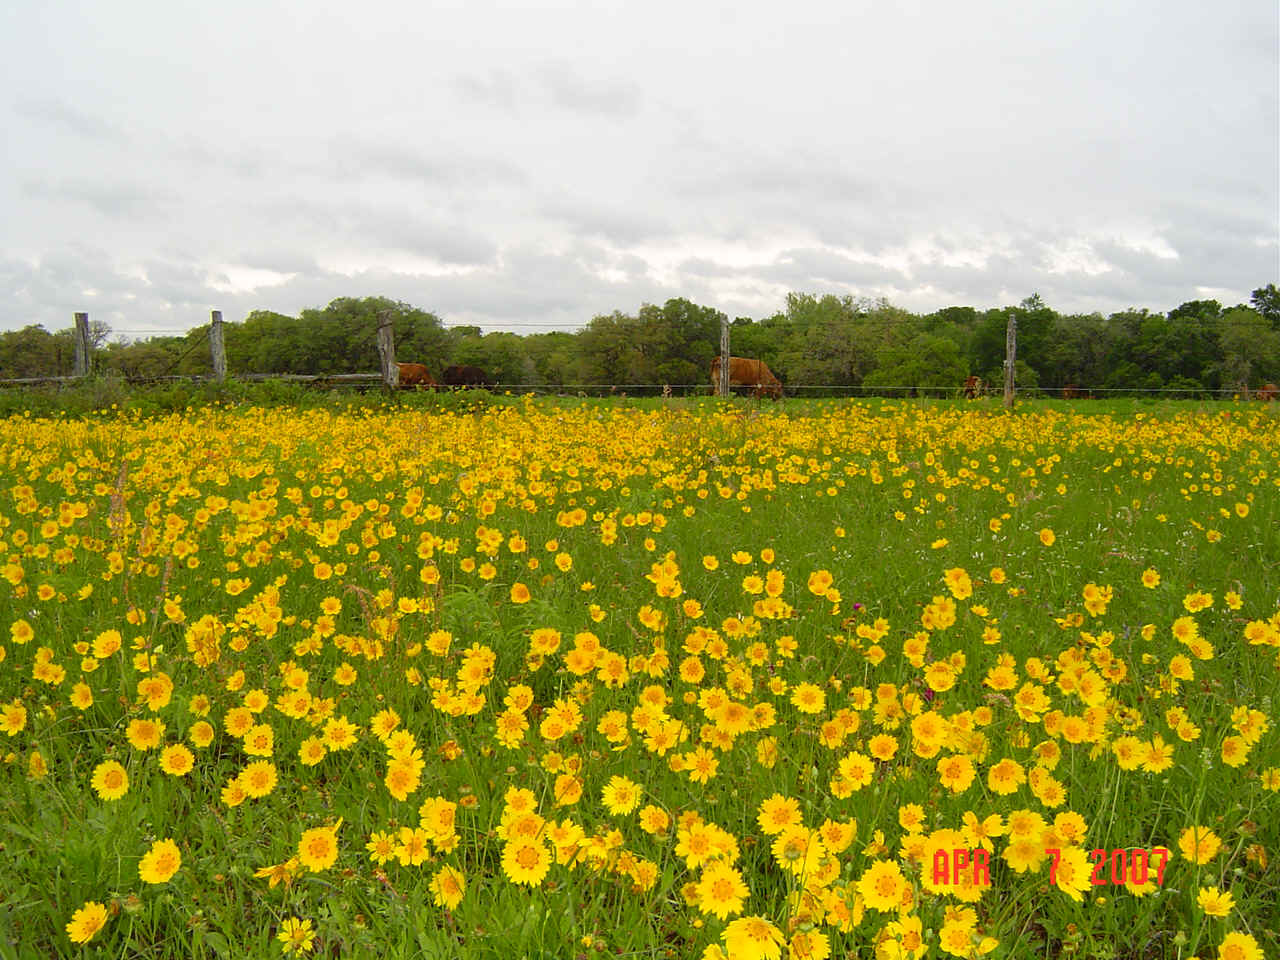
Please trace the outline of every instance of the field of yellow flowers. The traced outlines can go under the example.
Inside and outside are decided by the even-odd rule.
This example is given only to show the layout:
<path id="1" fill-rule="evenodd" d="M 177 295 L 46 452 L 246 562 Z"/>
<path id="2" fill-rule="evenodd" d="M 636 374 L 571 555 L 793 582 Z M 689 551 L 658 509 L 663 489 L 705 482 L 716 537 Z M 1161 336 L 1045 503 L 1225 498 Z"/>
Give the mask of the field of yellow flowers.
<path id="1" fill-rule="evenodd" d="M 210 407 L 172 416 L 0 420 L 0 956 L 195 957 L 306 956 L 794 958 L 877 957 L 1279 958 L 1280 900 L 1280 416 L 1259 404 L 1131 408 L 1027 404 L 1015 416 L 982 404 L 822 402 L 759 406 L 712 400 L 595 403 L 525 399 L 430 413 L 388 403 L 335 410 Z"/>

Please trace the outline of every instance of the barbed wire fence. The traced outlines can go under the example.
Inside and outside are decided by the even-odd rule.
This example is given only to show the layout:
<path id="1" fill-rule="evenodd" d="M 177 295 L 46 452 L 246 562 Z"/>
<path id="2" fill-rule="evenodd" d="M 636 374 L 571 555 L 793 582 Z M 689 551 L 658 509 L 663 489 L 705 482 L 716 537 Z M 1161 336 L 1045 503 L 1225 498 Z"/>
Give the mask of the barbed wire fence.
<path id="1" fill-rule="evenodd" d="M 488 392 L 499 394 L 555 396 L 582 396 L 592 398 L 661 398 L 713 396 L 716 388 L 709 383 L 498 383 Z M 782 384 L 784 399 L 918 399 L 987 401 L 999 403 L 999 391 L 975 398 L 964 398 L 962 384 L 951 387 L 921 385 Z M 1061 388 L 1019 388 L 1019 399 L 1056 399 L 1082 401 L 1128 396 L 1163 397 L 1169 399 L 1252 399 L 1266 391 L 1245 391 L 1229 388 L 1129 388 L 1125 387 Z M 226 380 L 250 383 L 274 381 L 321 387 L 366 390 L 383 387 L 383 375 L 376 370 L 365 373 L 320 374 L 246 373 L 228 375 Z M 215 376 L 162 374 L 145 376 L 107 375 L 111 379 L 133 386 L 176 384 L 216 384 Z M 48 376 L 42 377 L 0 379 L 0 387 L 73 387 L 84 378 Z M 755 389 L 751 387 L 733 387 L 734 395 L 750 397 Z M 440 387 L 442 391 L 476 388 Z"/>
<path id="2" fill-rule="evenodd" d="M 390 318 L 383 311 L 356 327 L 356 338 L 377 336 L 376 345 L 384 359 L 383 370 L 361 373 L 299 374 L 275 373 L 250 373 L 226 374 L 221 311 L 214 310 L 209 324 L 174 332 L 196 337 L 157 375 L 107 374 L 129 385 L 223 382 L 224 378 L 244 382 L 279 381 L 361 389 L 393 384 L 387 365 L 394 367 L 394 348 L 389 334 Z M 969 382 L 952 386 L 929 384 L 891 385 L 782 383 L 783 395 L 812 399 L 869 398 L 961 399 L 978 400 L 998 397 L 997 384 L 981 382 L 976 397 L 968 394 Z M 1275 399 L 1274 390 L 1251 391 L 1242 385 L 1218 388 L 1170 386 L 1154 387 L 1066 385 L 1058 387 L 1019 385 L 1016 389 L 1023 399 L 1038 398 L 1084 400 L 1116 396 L 1159 396 L 1171 399 L 1251 399 L 1257 393 L 1261 399 Z M 595 397 L 688 397 L 717 393 L 717 385 L 710 380 L 691 383 L 619 383 L 525 382 L 495 385 L 494 392 L 503 393 Z M 77 361 L 77 375 L 0 379 L 0 387 L 70 386 L 89 376 L 88 314 L 75 313 L 78 341 L 82 339 L 85 356 Z M 198 348 L 207 345 L 211 348 L 213 374 L 176 375 L 172 372 Z M 883 323 L 922 323 L 926 318 L 905 317 Z M 741 386 L 732 389 L 739 394 L 759 393 L 759 387 Z M 722 330 L 722 349 L 727 356 L 728 348 Z M 165 332 L 157 328 L 139 332 L 153 334 Z"/>

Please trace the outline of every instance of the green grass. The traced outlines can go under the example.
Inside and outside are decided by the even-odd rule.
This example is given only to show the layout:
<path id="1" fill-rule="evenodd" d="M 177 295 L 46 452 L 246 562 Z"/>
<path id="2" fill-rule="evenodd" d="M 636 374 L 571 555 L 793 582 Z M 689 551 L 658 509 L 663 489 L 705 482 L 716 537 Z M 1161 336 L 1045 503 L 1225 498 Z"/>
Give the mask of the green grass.
<path id="1" fill-rule="evenodd" d="M 20 701 L 28 713 L 0 773 L 0 957 L 83 953 L 127 957 L 282 955 L 275 934 L 286 917 L 312 920 L 315 956 L 687 957 L 720 942 L 726 923 L 686 902 L 681 889 L 701 875 L 629 815 L 610 816 L 599 799 L 611 776 L 628 776 L 673 817 L 693 811 L 734 835 L 750 896 L 743 909 L 790 933 L 807 927 L 796 878 L 779 867 L 755 816 L 774 792 L 799 799 L 805 825 L 856 818 L 858 839 L 839 855 L 839 881 L 855 883 L 875 859 L 899 857 L 899 807 L 922 804 L 928 830 L 960 827 L 963 815 L 1078 812 L 1088 824 L 1084 848 L 1172 847 L 1165 885 L 1144 897 L 1107 885 L 1076 901 L 1048 884 L 1048 868 L 1016 875 L 994 850 L 993 890 L 974 905 L 980 930 L 1001 943 L 995 956 L 1212 957 L 1227 931 L 1249 932 L 1274 956 L 1279 919 L 1280 795 L 1259 778 L 1280 764 L 1274 720 L 1238 768 L 1220 758 L 1237 706 L 1274 714 L 1280 679 L 1275 647 L 1244 642 L 1245 625 L 1280 613 L 1280 432 L 1275 412 L 1256 404 L 1033 401 L 1007 416 L 996 402 L 900 401 L 530 400 L 481 394 L 352 399 L 205 395 L 132 396 L 84 419 L 17 416 L 0 423 L 9 476 L 0 486 L 0 557 L 22 570 L 21 588 L 0 579 L 0 627 L 24 619 L 35 633 L 27 644 L 1 633 L 0 705 Z M 682 694 L 729 683 L 725 661 L 701 655 L 707 677 L 696 687 L 678 677 L 687 636 L 699 622 L 718 629 L 753 683 L 743 702 L 775 704 L 777 724 L 741 735 L 704 786 L 645 750 L 639 731 L 618 751 L 595 728 L 607 710 L 632 711 L 646 685 L 663 687 L 694 748 L 707 718 Z M 951 718 L 991 710 L 974 785 L 957 795 L 940 786 L 935 759 L 913 756 L 909 725 L 895 728 L 899 753 L 847 799 L 831 787 L 839 759 L 881 730 L 873 710 L 852 707 L 851 691 L 885 686 Z M 1128 670 L 1107 688 L 1105 742 L 1098 753 L 1019 719 L 1005 693 L 981 682 L 1001 654 L 1013 657 L 1021 687 L 1029 660 L 1097 649 L 1101 634 Z M 218 794 L 250 758 L 221 722 L 251 688 L 279 695 L 285 660 L 309 670 L 309 690 L 362 728 L 358 744 L 305 767 L 297 748 L 320 728 L 267 707 L 281 780 L 270 796 L 228 808 Z M 547 819 L 573 818 L 589 834 L 620 830 L 622 849 L 655 865 L 652 884 L 639 891 L 615 867 L 554 866 L 536 890 L 510 884 L 501 871 L 503 794 L 511 785 L 532 789 Z M 217 735 L 185 778 L 170 777 L 125 738 L 128 721 L 152 713 L 138 701 L 134 640 L 176 686 L 159 715 L 171 744 L 191 732 L 190 697 L 209 696 Z M 364 848 L 372 832 L 416 825 L 418 804 L 432 795 L 477 801 L 458 810 L 458 847 L 420 867 L 373 864 Z M 580 741 L 543 742 L 536 714 L 520 748 L 506 751 L 494 741 L 494 719 L 513 685 L 529 684 L 539 712 L 577 691 L 583 697 Z M 948 593 L 943 572 L 962 566 L 975 583 L 952 628 L 931 630 L 925 662 L 964 655 L 956 685 L 929 698 L 924 672 L 902 656 L 927 604 Z M 589 630 L 622 656 L 650 655 L 661 635 L 671 667 L 612 690 L 588 672 L 589 690 L 564 665 L 575 634 Z M 367 725 L 384 708 L 395 709 L 425 755 L 421 786 L 401 802 L 383 784 L 388 755 Z M 722 621 L 753 613 L 743 577 L 782 571 L 790 617 L 758 620 L 770 655 L 756 667 Z M 1002 756 L 1032 768 L 1043 741 L 1056 742 L 1064 803 L 1050 808 L 1025 787 L 1005 798 L 988 789 L 985 771 Z M 452 717 L 431 705 L 430 676 L 453 678 L 474 643 L 497 657 L 478 715 Z M 325 638 L 318 652 L 298 654 L 328 596 L 342 600 L 333 635 L 371 638 L 398 599 L 431 600 L 432 610 L 401 614 L 380 658 L 366 659 Z M 301 831 L 341 819 L 337 864 L 272 888 L 254 872 L 296 854 Z M 1175 748 L 1172 767 L 1160 773 L 1120 770 L 1108 744 L 1122 735 L 1122 708 Z M 1170 633 L 1193 590 L 1213 594 L 1213 607 L 1193 615 L 1214 656 L 1190 659 L 1195 678 L 1169 683 L 1169 657 L 1187 652 Z M 850 932 L 825 924 L 834 956 L 866 953 L 893 915 L 870 909 Z M 543 758 L 550 750 L 581 758 L 582 800 L 558 809 Z M 142 884 L 137 863 L 155 838 L 177 839 L 184 863 L 168 884 Z M 920 887 L 920 869 L 902 861 L 934 957 L 949 901 Z M 186 647 L 188 626 L 208 614 L 227 626 L 218 662 L 200 668 Z M 63 928 L 85 901 L 104 902 L 114 915 L 87 946 L 74 949 Z M 109 756 L 126 764 L 131 788 L 120 801 L 101 801 L 88 785 L 93 768 Z M 434 905 L 429 880 L 447 862 L 466 873 L 467 894 L 454 912 Z M 810 716 L 767 688 L 771 677 L 821 686 L 827 707 Z M 1199 866 L 1177 852 L 1183 829 L 1212 828 L 1223 850 Z M 279 607 L 272 637 L 241 616 L 247 647 L 231 648 L 237 617 L 256 597 Z M 126 648 L 86 672 L 76 645 L 120 629 Z M 533 628 L 559 629 L 563 648 L 537 669 L 525 657 Z M 680 597 L 660 597 L 645 575 L 670 552 L 679 569 Z M 821 744 L 822 724 L 849 707 L 861 723 L 837 750 Z M 1236 905 L 1226 919 L 1206 916 L 1195 897 L 1207 885 L 1231 891 Z M 343 518 L 343 501 L 363 507 L 330 546 L 302 526 Z M 1105 613 L 1086 614 L 1081 592 L 1089 582 L 1114 588 Z M 881 660 L 854 631 L 882 617 L 889 623 Z M 1177 704 L 1201 730 L 1194 741 L 1179 740 L 1164 717 Z M 805 588 L 814 570 L 832 572 L 838 606 Z M 413 649 L 442 628 L 455 637 L 446 658 Z M 66 673 L 56 684 L 35 677 L 41 646 Z M 77 502 L 87 511 L 46 538 L 40 526 Z M 1054 709 L 1082 715 L 1082 702 L 1045 682 Z M 636 619 L 645 604 L 668 615 L 660 636 Z M 95 703 L 83 712 L 68 701 L 77 680 L 90 685 Z M 492 558 L 476 544 L 481 525 L 505 537 Z M 778 762 L 763 766 L 756 745 L 777 738 Z M 424 531 L 440 539 L 429 561 L 418 552 Z M 415 487 L 424 506 L 411 518 L 400 511 Z M 440 570 L 438 589 L 417 576 L 428 561 Z M 583 526 L 558 525 L 557 516 L 580 508 Z M 530 586 L 530 603 L 511 602 L 514 582 Z M 342 662 L 357 668 L 353 685 L 334 679 Z M 318 560 L 348 568 L 318 581 Z M 696 622 L 680 606 L 689 598 L 706 610 Z M 528 546 L 516 554 L 504 542 L 517 530 Z M 1156 589 L 1141 586 L 1145 568 L 1160 572 Z M 795 657 L 779 654 L 782 636 L 797 641 Z M 488 581 L 463 565 L 493 563 Z M 37 750 L 49 774 L 29 773 Z M 880 830 L 887 850 L 867 852 Z M 180 597 L 181 621 L 164 613 Z M 250 581 L 233 597 L 226 581 Z"/>

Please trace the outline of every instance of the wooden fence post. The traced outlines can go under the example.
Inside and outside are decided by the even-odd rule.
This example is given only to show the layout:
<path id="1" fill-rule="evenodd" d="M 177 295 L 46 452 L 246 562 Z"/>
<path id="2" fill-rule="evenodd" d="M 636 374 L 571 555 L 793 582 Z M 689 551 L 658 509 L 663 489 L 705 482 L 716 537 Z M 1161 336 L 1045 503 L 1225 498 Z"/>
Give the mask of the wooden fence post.
<path id="1" fill-rule="evenodd" d="M 211 322 L 209 338 L 214 381 L 220 383 L 224 382 L 226 377 L 226 360 L 222 321 L 222 314 L 220 310 L 212 310 L 211 315 Z"/>
<path id="2" fill-rule="evenodd" d="M 730 387 L 730 330 L 728 316 L 722 316 L 720 345 L 721 359 L 719 371 L 719 382 L 716 386 L 716 394 L 722 396 L 728 396 Z"/>
<path id="3" fill-rule="evenodd" d="M 75 329 L 73 339 L 75 349 L 73 375 L 78 378 L 87 376 L 89 371 L 90 359 L 89 325 L 87 312 L 76 312 L 74 316 L 75 322 Z"/>
<path id="4" fill-rule="evenodd" d="M 1006 409 L 1013 409 L 1015 390 L 1016 336 L 1016 315 L 1010 311 L 1007 326 L 1004 395 L 1004 405 Z"/>
<path id="5" fill-rule="evenodd" d="M 392 321 L 389 311 L 384 310 L 379 313 L 379 322 L 377 334 L 377 342 L 380 359 L 382 378 L 385 386 L 389 389 L 397 388 L 399 381 L 398 367 L 395 360 Z"/>

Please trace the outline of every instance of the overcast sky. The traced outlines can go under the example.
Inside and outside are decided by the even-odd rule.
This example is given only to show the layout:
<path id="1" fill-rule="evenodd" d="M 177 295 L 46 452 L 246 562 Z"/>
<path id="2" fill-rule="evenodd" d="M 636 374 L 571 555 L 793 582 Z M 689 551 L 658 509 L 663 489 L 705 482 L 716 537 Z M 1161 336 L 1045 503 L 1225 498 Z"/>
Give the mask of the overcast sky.
<path id="1" fill-rule="evenodd" d="M 681 296 L 755 319 L 781 310 L 787 291 L 882 297 L 911 310 L 1012 305 L 1035 291 L 1060 312 L 1172 307 L 1195 298 L 1247 303 L 1251 289 L 1280 279 L 1280 32 L 1276 0 L 970 0 L 966 2 L 699 2 L 382 2 L 7 0 L 0 4 L 0 329 L 67 327 L 78 309 L 132 337 L 202 325 L 214 307 L 232 321 L 259 307 L 293 314 L 343 296 L 386 295 L 487 330 L 577 329 L 593 316 Z"/>

